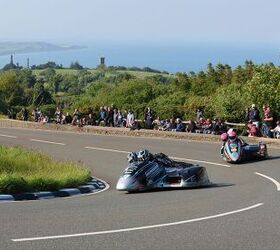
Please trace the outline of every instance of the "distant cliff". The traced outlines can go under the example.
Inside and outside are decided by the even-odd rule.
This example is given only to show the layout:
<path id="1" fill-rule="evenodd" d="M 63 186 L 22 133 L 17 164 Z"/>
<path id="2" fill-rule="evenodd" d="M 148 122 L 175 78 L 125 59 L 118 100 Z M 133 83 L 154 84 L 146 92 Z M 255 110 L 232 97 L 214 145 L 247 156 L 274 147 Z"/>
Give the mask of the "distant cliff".
<path id="1" fill-rule="evenodd" d="M 26 53 L 40 52 L 53 51 L 65 50 L 80 49 L 85 48 L 85 46 L 69 45 L 57 45 L 44 42 L 0 42 L 0 56 L 3 55 L 15 54 Z"/>

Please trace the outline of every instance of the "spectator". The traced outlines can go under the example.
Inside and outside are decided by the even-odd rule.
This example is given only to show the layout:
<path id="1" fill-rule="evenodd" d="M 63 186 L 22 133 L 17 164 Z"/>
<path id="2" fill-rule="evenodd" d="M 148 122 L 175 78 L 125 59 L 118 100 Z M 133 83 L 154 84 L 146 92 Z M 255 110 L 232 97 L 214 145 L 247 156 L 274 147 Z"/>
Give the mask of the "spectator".
<path id="1" fill-rule="evenodd" d="M 173 121 L 173 119 L 169 119 L 168 121 L 167 119 L 162 127 L 162 131 L 170 131 L 176 127 L 171 125 L 173 124 L 174 126 Z"/>
<path id="2" fill-rule="evenodd" d="M 32 114 L 34 118 L 35 123 L 36 122 L 40 122 L 42 117 L 42 113 L 40 109 L 38 107 L 32 111 Z"/>
<path id="3" fill-rule="evenodd" d="M 277 121 L 276 123 L 276 127 L 273 129 L 271 129 L 272 134 L 273 132 L 273 137 L 279 139 L 280 139 L 280 121 Z"/>
<path id="4" fill-rule="evenodd" d="M 196 122 L 198 122 L 202 119 L 204 119 L 204 111 L 200 108 L 197 109 Z"/>
<path id="5" fill-rule="evenodd" d="M 114 112 L 112 108 L 113 107 L 108 107 L 107 110 L 106 124 L 107 126 L 111 126 L 114 127 L 114 119 L 113 115 L 114 117 Z"/>
<path id="6" fill-rule="evenodd" d="M 255 124 L 250 120 L 247 125 L 247 130 L 249 138 L 250 137 L 254 137 L 258 136 L 258 129 L 256 125 L 257 124 Z"/>
<path id="7" fill-rule="evenodd" d="M 117 127 L 123 127 L 123 115 L 121 111 L 119 110 L 118 109 L 117 116 Z"/>
<path id="8" fill-rule="evenodd" d="M 170 126 L 170 130 L 168 131 L 173 131 L 171 130 L 176 129 L 177 125 L 175 119 L 173 118 L 171 119 L 170 120 L 170 124 L 171 122 Z"/>
<path id="9" fill-rule="evenodd" d="M 220 135 L 220 120 L 216 118 L 213 120 L 213 125 L 212 134 L 218 135 L 219 133 Z"/>
<path id="10" fill-rule="evenodd" d="M 207 119 L 206 120 L 202 127 L 203 127 L 203 133 L 209 134 L 212 133 L 213 126 L 212 122 L 209 118 Z"/>
<path id="11" fill-rule="evenodd" d="M 104 125 L 105 126 L 106 126 L 107 118 L 107 109 L 106 111 L 105 107 L 100 107 L 99 118 L 97 122 L 97 125 L 100 125 L 101 121 Z"/>
<path id="12" fill-rule="evenodd" d="M 248 120 L 251 121 L 252 121 L 253 125 L 254 123 L 259 130 L 260 124 L 260 112 L 256 106 L 255 104 L 252 104 L 251 108 L 248 114 Z"/>
<path id="13" fill-rule="evenodd" d="M 263 127 L 263 133 L 265 137 L 272 137 L 271 129 L 274 128 L 275 124 L 274 117 L 274 113 L 272 111 L 270 106 L 268 105 L 266 106 L 264 106 L 264 117 L 263 122 L 264 120 Z"/>
<path id="14" fill-rule="evenodd" d="M 91 126 L 95 125 L 95 120 L 92 114 L 90 113 L 88 116 L 88 118 L 86 122 L 86 125 L 90 125 Z"/>
<path id="15" fill-rule="evenodd" d="M 54 121 L 58 124 L 62 123 L 62 117 L 63 113 L 62 112 L 59 108 L 60 107 L 57 107 L 54 115 L 55 115 L 56 120 Z"/>
<path id="16" fill-rule="evenodd" d="M 25 121 L 29 120 L 28 119 L 28 109 L 27 111 L 26 107 L 23 107 L 21 111 L 22 119 Z"/>
<path id="17" fill-rule="evenodd" d="M 41 114 L 40 117 L 40 122 L 42 122 L 44 124 L 49 122 L 49 117 L 47 115 Z"/>
<path id="18" fill-rule="evenodd" d="M 114 127 L 118 127 L 118 110 L 115 108 L 113 111 L 113 121 Z"/>
<path id="19" fill-rule="evenodd" d="M 153 125 L 154 129 L 162 130 L 163 124 L 164 126 L 165 121 L 159 119 L 161 118 L 159 116 L 153 121 Z"/>
<path id="20" fill-rule="evenodd" d="M 86 119 L 86 117 L 82 117 L 80 120 L 80 126 L 85 126 L 87 122 Z"/>
<path id="21" fill-rule="evenodd" d="M 139 123 L 135 120 L 134 123 L 133 123 L 131 128 L 129 129 L 132 130 L 136 130 L 136 129 L 140 130 L 140 128 L 141 128 Z"/>
<path id="22" fill-rule="evenodd" d="M 77 109 L 76 108 L 73 114 L 72 126 L 73 125 L 80 125 L 81 114 L 79 110 Z"/>
<path id="23" fill-rule="evenodd" d="M 127 120 L 126 122 L 128 112 L 125 110 L 122 112 L 122 118 L 123 116 L 122 121 L 122 127 L 126 127 L 126 124 Z"/>
<path id="24" fill-rule="evenodd" d="M 197 129 L 196 128 L 196 133 L 202 133 L 204 129 L 205 123 L 205 121 L 203 117 L 200 117 L 199 120 L 196 125 Z"/>
<path id="25" fill-rule="evenodd" d="M 194 133 L 196 128 L 196 125 L 194 121 L 192 120 L 190 120 L 186 128 L 186 131 L 190 133 Z"/>
<path id="26" fill-rule="evenodd" d="M 38 122 L 40 118 L 41 114 L 41 112 L 39 108 L 38 107 L 36 108 L 32 111 L 32 115 L 35 122 Z"/>
<path id="27" fill-rule="evenodd" d="M 135 122 L 135 118 L 133 112 L 130 110 L 129 110 L 127 115 L 126 122 L 126 126 L 127 128 L 131 128 L 133 127 Z"/>
<path id="28" fill-rule="evenodd" d="M 154 118 L 153 113 L 149 107 L 148 107 L 146 112 L 145 113 L 145 118 L 144 116 L 145 124 L 145 128 L 148 129 L 153 129 L 153 124 Z"/>
<path id="29" fill-rule="evenodd" d="M 65 116 L 64 114 L 62 117 L 62 123 L 65 124 L 70 124 L 72 122 L 72 118 L 70 114 L 69 113 L 68 111 Z"/>
<path id="30" fill-rule="evenodd" d="M 11 108 L 7 110 L 8 114 L 8 119 L 15 119 L 16 117 L 16 113 L 15 113 L 13 108 Z"/>
<path id="31" fill-rule="evenodd" d="M 38 122 L 45 122 L 43 121 L 48 122 L 49 120 L 49 119 L 47 116 L 45 120 L 45 115 L 42 113 L 40 109 L 38 109 L 37 112 L 38 118 Z"/>
<path id="32" fill-rule="evenodd" d="M 181 119 L 179 118 L 176 119 L 176 125 L 177 123 L 176 127 L 177 128 L 172 130 L 172 131 L 181 132 L 185 132 L 186 130 L 184 129 L 186 129 L 184 124 L 183 124 Z"/>

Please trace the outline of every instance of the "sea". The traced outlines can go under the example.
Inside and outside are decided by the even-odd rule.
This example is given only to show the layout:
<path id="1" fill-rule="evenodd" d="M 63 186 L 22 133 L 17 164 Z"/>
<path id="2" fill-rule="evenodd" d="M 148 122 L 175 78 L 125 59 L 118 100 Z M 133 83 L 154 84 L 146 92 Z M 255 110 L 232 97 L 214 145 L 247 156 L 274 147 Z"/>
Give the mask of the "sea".
<path id="1" fill-rule="evenodd" d="M 65 67 L 69 67 L 72 62 L 79 62 L 80 65 L 90 68 L 96 68 L 100 61 L 100 57 L 105 57 L 105 65 L 110 66 L 140 67 L 138 68 L 148 67 L 162 71 L 166 71 L 170 73 L 183 72 L 189 72 L 191 71 L 198 72 L 207 68 L 208 63 L 212 63 L 214 66 L 220 63 L 229 65 L 233 68 L 239 65 L 244 65 L 245 60 L 251 60 L 255 63 L 259 64 L 271 62 L 278 66 L 280 63 L 279 57 L 280 53 L 280 45 L 274 44 L 230 44 L 200 43 L 163 45 L 157 44 L 125 44 L 105 43 L 103 44 L 88 44 L 85 49 L 54 51 L 34 53 L 13 54 L 14 59 L 14 63 L 18 63 L 20 66 L 27 67 L 27 58 L 29 58 L 29 66 L 42 64 L 51 61 L 57 64 L 61 64 Z M 10 62 L 10 55 L 0 56 L 0 68 Z"/>

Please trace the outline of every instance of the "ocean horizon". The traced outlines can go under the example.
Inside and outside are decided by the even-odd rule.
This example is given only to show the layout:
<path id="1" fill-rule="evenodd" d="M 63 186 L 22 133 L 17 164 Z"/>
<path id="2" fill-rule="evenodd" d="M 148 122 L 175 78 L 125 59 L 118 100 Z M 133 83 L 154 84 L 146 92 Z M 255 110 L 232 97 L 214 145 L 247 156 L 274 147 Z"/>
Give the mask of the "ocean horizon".
<path id="1" fill-rule="evenodd" d="M 14 63 L 19 63 L 20 66 L 26 67 L 28 57 L 30 66 L 42 64 L 51 61 L 57 64 L 61 64 L 65 67 L 69 67 L 71 63 L 77 61 L 83 66 L 89 68 L 96 68 L 99 63 L 99 59 L 101 56 L 105 57 L 105 65 L 110 66 L 140 67 L 138 68 L 149 67 L 155 69 L 172 73 L 181 72 L 188 72 L 192 71 L 196 72 L 207 69 L 208 62 L 216 65 L 220 63 L 229 65 L 233 68 L 239 65 L 244 65 L 245 60 L 251 60 L 255 63 L 259 64 L 268 63 L 273 63 L 279 66 L 279 47 L 276 45 L 243 45 L 199 44 L 171 45 L 138 45 L 116 44 L 87 45 L 87 48 L 74 50 L 56 51 L 17 54 L 13 54 L 14 58 Z M 0 68 L 10 62 L 10 55 L 0 56 Z"/>

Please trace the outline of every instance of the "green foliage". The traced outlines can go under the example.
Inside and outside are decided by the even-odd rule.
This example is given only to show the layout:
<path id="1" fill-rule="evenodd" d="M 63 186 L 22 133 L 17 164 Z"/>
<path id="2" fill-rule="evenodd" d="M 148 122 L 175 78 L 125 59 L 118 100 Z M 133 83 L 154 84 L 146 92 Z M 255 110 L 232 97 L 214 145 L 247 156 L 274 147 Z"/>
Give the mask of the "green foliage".
<path id="1" fill-rule="evenodd" d="M 156 110 L 156 113 L 161 119 L 178 118 L 178 117 L 183 118 L 185 112 L 184 108 L 184 104 L 186 100 L 186 94 L 183 93 L 178 91 L 171 94 L 169 94 L 161 95 L 154 99 L 150 106 L 155 110 Z"/>
<path id="2" fill-rule="evenodd" d="M 196 112 L 198 108 L 203 108 L 205 112 L 205 116 L 208 117 L 213 117 L 212 107 L 213 103 L 210 100 L 209 96 L 205 96 L 193 95 L 191 92 L 186 98 L 186 100 L 184 104 L 185 118 L 187 120 L 191 119 L 194 120 L 196 119 Z"/>
<path id="3" fill-rule="evenodd" d="M 0 95 L 0 113 L 5 114 L 6 114 L 8 107 L 3 97 Z"/>
<path id="4" fill-rule="evenodd" d="M 176 76 L 172 81 L 170 88 L 171 92 L 176 92 L 180 91 L 185 93 L 189 92 L 192 86 L 192 83 L 188 75 L 184 73 L 177 73 Z M 166 77 L 165 79 L 167 79 Z"/>
<path id="5" fill-rule="evenodd" d="M 265 104 L 270 104 L 273 110 L 279 113 L 280 109 L 280 71 L 278 68 L 272 67 L 268 65 L 264 65 L 257 68 L 255 73 L 251 80 L 247 83 L 244 89 L 244 95 L 247 103 L 255 103 L 258 107 L 262 107 Z"/>
<path id="6" fill-rule="evenodd" d="M 17 193 L 50 190 L 54 191 L 61 188 L 70 187 L 76 187 L 85 183 L 90 179 L 90 173 L 88 169 L 74 163 L 58 162 L 43 154 L 34 151 L 30 151 L 20 148 L 11 148 L 0 146 L 0 193 Z"/>
<path id="7" fill-rule="evenodd" d="M 0 95 L 1 99 L 5 102 L 5 106 L 22 105 L 25 103 L 24 93 L 23 89 L 19 84 L 17 81 L 17 72 L 15 71 L 8 71 L 6 72 L 2 72 L 0 75 Z"/>
<path id="8" fill-rule="evenodd" d="M 212 112 L 216 114 L 216 116 L 221 117 L 229 121 L 235 122 L 238 121 L 243 121 L 244 119 L 244 113 L 246 105 L 246 103 L 244 97 L 244 91 L 241 85 L 235 84 L 229 84 L 231 85 L 227 85 L 220 88 L 219 89 L 216 95 L 212 97 L 210 103 L 214 104 L 209 108 L 213 111 Z"/>
<path id="9" fill-rule="evenodd" d="M 40 106 L 46 104 L 53 104 L 54 102 L 54 101 L 50 92 L 46 90 L 45 89 L 43 83 L 39 82 L 35 84 L 33 91 L 32 105 L 35 106 Z"/>
<path id="10" fill-rule="evenodd" d="M 254 103 L 260 108 L 265 104 L 270 104 L 275 112 L 279 115 L 280 107 L 279 85 L 280 79 L 280 69 L 272 64 L 256 65 L 251 61 L 246 61 L 244 65 L 232 69 L 228 64 L 220 64 L 216 65 L 208 64 L 206 71 L 185 73 L 178 73 L 172 76 L 147 68 L 139 69 L 135 67 L 129 68 L 119 66 L 113 67 L 106 67 L 88 70 L 62 69 L 56 69 L 53 63 L 46 64 L 43 71 L 20 70 L 0 71 L 0 112 L 4 112 L 8 108 L 12 106 L 40 106 L 49 105 L 45 113 L 50 114 L 56 105 L 72 113 L 75 108 L 79 108 L 84 113 L 98 111 L 100 106 L 108 106 L 114 103 L 116 107 L 122 110 L 132 109 L 141 120 L 145 110 L 149 105 L 161 118 L 180 117 L 187 119 L 195 119 L 197 108 L 203 108 L 207 117 L 218 117 L 232 121 L 244 121 L 244 109 Z"/>
<path id="11" fill-rule="evenodd" d="M 46 104 L 48 105 L 44 105 L 40 106 L 40 109 L 43 114 L 48 116 L 49 117 L 53 117 L 56 110 L 56 105 L 54 104 Z"/>
<path id="12" fill-rule="evenodd" d="M 22 69 L 24 70 L 18 70 L 17 73 L 17 81 L 20 85 L 21 87 L 26 88 L 31 88 L 35 85 L 36 81 L 36 77 L 33 75 L 31 70 L 27 69 Z"/>

